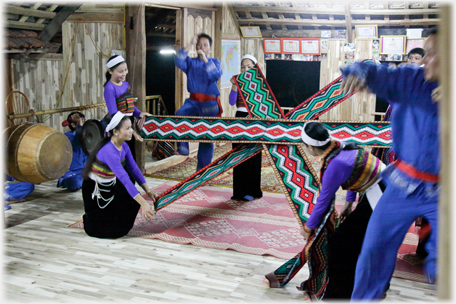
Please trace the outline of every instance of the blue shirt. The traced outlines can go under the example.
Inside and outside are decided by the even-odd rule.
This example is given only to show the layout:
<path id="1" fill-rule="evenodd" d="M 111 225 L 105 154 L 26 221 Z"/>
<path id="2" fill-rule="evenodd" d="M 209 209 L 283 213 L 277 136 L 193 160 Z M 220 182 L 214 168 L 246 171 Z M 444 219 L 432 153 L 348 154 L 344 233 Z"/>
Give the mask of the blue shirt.
<path id="1" fill-rule="evenodd" d="M 181 48 L 175 58 L 175 65 L 187 75 L 187 90 L 191 93 L 199 93 L 214 96 L 219 96 L 220 92 L 217 86 L 217 82 L 221 77 L 223 72 L 220 61 L 215 58 L 207 58 L 208 62 L 206 63 L 202 60 L 198 58 L 192 58 L 188 57 L 188 52 L 184 52 L 183 48 Z"/>
<path id="2" fill-rule="evenodd" d="M 384 66 L 378 66 L 357 62 L 342 69 L 343 76 L 346 77 L 351 74 L 355 74 L 365 79 L 368 87 L 373 93 L 380 97 L 388 100 L 394 109 L 390 119 L 393 140 L 392 147 L 396 154 L 397 158 L 411 165 L 418 170 L 438 176 L 440 163 L 438 103 L 433 101 L 431 95 L 434 89 L 438 88 L 438 82 L 427 82 L 424 77 L 424 70 L 419 67 L 406 66 L 390 69 Z M 434 184 L 413 179 L 394 168 L 389 168 L 383 172 L 389 180 L 404 189 L 409 194 L 421 185 L 427 188 L 435 188 Z"/>
<path id="3" fill-rule="evenodd" d="M 70 167 L 68 171 L 79 170 L 82 172 L 86 163 L 88 157 L 86 155 L 83 151 L 82 148 L 80 134 L 75 131 L 69 131 L 65 133 L 65 134 L 70 141 L 72 146 L 73 151 L 72 160 Z M 82 128 L 81 126 L 78 126 L 78 132 L 80 132 Z"/>

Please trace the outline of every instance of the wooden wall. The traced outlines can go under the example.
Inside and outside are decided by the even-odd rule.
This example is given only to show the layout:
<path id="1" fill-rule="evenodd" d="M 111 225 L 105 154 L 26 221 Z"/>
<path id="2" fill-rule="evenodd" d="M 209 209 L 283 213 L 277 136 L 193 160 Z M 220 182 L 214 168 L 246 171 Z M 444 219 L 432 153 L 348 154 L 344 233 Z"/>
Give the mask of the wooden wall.
<path id="1" fill-rule="evenodd" d="M 237 26 L 229 8 L 227 4 L 223 4 L 223 6 L 218 10 L 221 10 L 221 30 L 221 39 L 235 40 L 239 40 L 241 43 L 241 37 L 239 29 Z M 231 87 L 229 88 L 220 89 L 221 94 L 220 96 L 221 102 L 223 109 L 222 117 L 235 117 L 236 107 L 229 105 L 229 95 L 231 91 Z M 243 55 L 240 49 L 241 58 Z M 221 59 L 221 53 L 218 58 Z M 220 41 L 220 47 L 221 49 L 221 40 Z"/>
<path id="2" fill-rule="evenodd" d="M 62 26 L 63 46 L 63 57 L 62 72 L 65 74 L 70 65 L 67 82 L 64 89 L 63 98 L 58 108 L 95 104 L 104 102 L 103 93 L 104 89 L 103 85 L 106 80 L 105 75 L 107 70 L 106 63 L 110 56 L 112 50 L 124 50 L 124 27 L 123 23 L 99 23 L 71 22 L 66 21 Z M 100 107 L 95 109 L 87 110 L 85 114 L 87 119 L 91 118 L 100 119 L 107 113 L 107 107 Z M 130 78 L 127 74 L 127 82 Z M 72 53 L 73 47 L 74 43 L 74 53 Z"/>
<path id="3" fill-rule="evenodd" d="M 12 90 L 24 93 L 28 100 L 31 108 L 37 111 L 47 110 L 52 108 L 57 101 L 60 93 L 60 87 L 63 82 L 62 75 L 62 54 L 44 54 L 35 56 L 31 55 L 29 61 L 10 59 L 11 79 Z M 62 130 L 61 123 L 62 120 L 56 119 L 43 121 L 52 127 Z"/>
<path id="4" fill-rule="evenodd" d="M 362 121 L 374 121 L 375 104 L 376 96 L 371 93 L 356 93 L 354 96 L 340 104 L 319 117 L 322 120 Z M 320 88 L 322 88 L 334 80 L 341 75 L 340 67 L 344 65 L 345 59 L 344 44 L 348 41 L 344 40 L 329 39 L 328 44 L 328 49 L 326 58 L 321 61 L 320 76 Z M 356 39 L 355 61 L 372 58 L 372 40 L 368 39 Z"/>
<path id="5" fill-rule="evenodd" d="M 264 75 L 266 76 L 266 67 L 267 69 L 265 62 L 264 55 L 263 38 L 243 38 L 243 49 L 242 56 L 246 54 L 248 54 L 252 55 L 257 59 L 259 64 L 262 68 L 261 68 Z"/>
<path id="6" fill-rule="evenodd" d="M 124 49 L 124 28 L 123 23 L 89 23 L 66 21 L 62 27 L 62 39 L 63 54 L 31 55 L 29 61 L 11 59 L 12 89 L 23 92 L 27 97 L 32 107 L 36 111 L 93 104 L 104 102 L 103 91 L 103 85 L 105 80 L 106 64 L 112 49 Z M 61 126 L 62 121 L 66 119 L 68 112 L 41 117 L 46 118 L 43 122 L 48 125 L 63 132 L 69 131 Z M 107 112 L 106 106 L 83 111 L 87 119 L 101 119 Z M 73 52 L 73 40 L 75 43 Z"/>

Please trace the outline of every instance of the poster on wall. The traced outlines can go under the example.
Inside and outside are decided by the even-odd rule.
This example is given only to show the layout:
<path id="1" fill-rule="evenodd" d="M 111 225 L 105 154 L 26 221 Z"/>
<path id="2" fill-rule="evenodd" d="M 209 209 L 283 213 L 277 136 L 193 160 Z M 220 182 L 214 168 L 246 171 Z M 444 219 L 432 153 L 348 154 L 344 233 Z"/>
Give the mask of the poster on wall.
<path id="1" fill-rule="evenodd" d="M 355 26 L 356 32 L 356 38 L 361 39 L 377 38 L 378 36 L 377 32 L 378 34 L 377 26 L 357 26 L 359 25 Z"/>
<path id="2" fill-rule="evenodd" d="M 320 39 L 316 38 L 302 38 L 301 41 L 301 53 L 307 55 L 320 55 Z"/>
<path id="3" fill-rule="evenodd" d="M 259 26 L 242 26 L 240 27 L 243 37 L 246 38 L 257 38 L 257 37 L 261 38 L 262 36 L 261 31 Z"/>
<path id="4" fill-rule="evenodd" d="M 421 39 L 422 37 L 422 35 L 423 29 L 406 29 L 407 37 L 407 39 Z"/>
<path id="5" fill-rule="evenodd" d="M 241 58 L 240 54 L 241 44 L 240 40 L 222 40 L 222 49 L 221 47 L 222 53 L 221 62 L 223 73 L 221 77 L 221 87 L 222 89 L 226 88 L 230 88 L 232 85 L 230 79 L 235 75 L 240 74 L 240 58 Z"/>
<path id="6" fill-rule="evenodd" d="M 283 38 L 281 39 L 282 47 L 282 53 L 285 54 L 299 54 L 300 52 L 300 39 L 287 38 Z"/>
<path id="7" fill-rule="evenodd" d="M 264 48 L 264 52 L 267 53 L 281 53 L 281 39 L 263 39 Z"/>
<path id="8" fill-rule="evenodd" d="M 404 54 L 406 51 L 406 36 L 404 35 L 398 35 L 396 36 L 381 36 L 380 43 L 380 53 L 385 54 Z"/>

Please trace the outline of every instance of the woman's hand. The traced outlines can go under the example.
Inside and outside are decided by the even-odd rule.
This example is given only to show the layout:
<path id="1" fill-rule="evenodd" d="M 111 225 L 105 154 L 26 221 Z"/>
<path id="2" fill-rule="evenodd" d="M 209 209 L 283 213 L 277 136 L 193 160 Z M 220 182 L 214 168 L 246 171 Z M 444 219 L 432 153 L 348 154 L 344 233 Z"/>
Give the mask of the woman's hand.
<path id="1" fill-rule="evenodd" d="M 149 117 L 153 116 L 153 115 L 147 112 L 141 112 L 139 116 L 141 118 L 143 118 L 145 116 Z"/>
<path id="2" fill-rule="evenodd" d="M 156 199 L 156 195 L 153 191 L 149 190 L 147 191 L 146 192 L 147 195 L 154 203 Z"/>
<path id="3" fill-rule="evenodd" d="M 133 135 L 137 141 L 142 142 L 145 140 L 135 131 L 134 130 Z"/>
<path id="4" fill-rule="evenodd" d="M 142 204 L 141 207 L 141 212 L 143 217 L 147 220 L 153 218 L 154 214 L 155 214 L 155 210 L 153 208 L 150 204 L 146 202 L 147 203 Z"/>
<path id="5" fill-rule="evenodd" d="M 342 209 L 339 215 L 339 218 L 340 222 L 343 222 L 346 218 L 352 211 L 352 206 L 353 202 L 346 201 L 345 204 Z"/>
<path id="6" fill-rule="evenodd" d="M 301 227 L 300 235 L 301 234 L 303 236 L 304 240 L 307 240 L 309 237 L 312 230 L 313 229 L 311 229 L 306 226 L 305 226 Z"/>

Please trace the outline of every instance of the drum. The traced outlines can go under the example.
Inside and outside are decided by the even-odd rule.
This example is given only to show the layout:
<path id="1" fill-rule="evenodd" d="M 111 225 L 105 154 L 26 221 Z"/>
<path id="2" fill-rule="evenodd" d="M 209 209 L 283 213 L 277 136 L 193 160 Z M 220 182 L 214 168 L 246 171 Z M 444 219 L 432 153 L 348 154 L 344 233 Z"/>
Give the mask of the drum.
<path id="1" fill-rule="evenodd" d="M 90 155 L 92 151 L 96 148 L 99 142 L 103 139 L 104 135 L 103 129 L 102 125 L 100 121 L 93 119 L 91 119 L 86 121 L 82 127 L 81 134 L 81 144 L 83 151 L 86 155 Z"/>
<path id="2" fill-rule="evenodd" d="M 41 183 L 59 178 L 67 172 L 71 164 L 73 152 L 71 142 L 62 132 L 41 123 L 36 124 L 30 123 L 13 126 L 8 128 L 4 131 L 6 142 L 6 151 L 7 163 L 5 167 L 7 174 L 20 181 L 34 183 Z"/>

